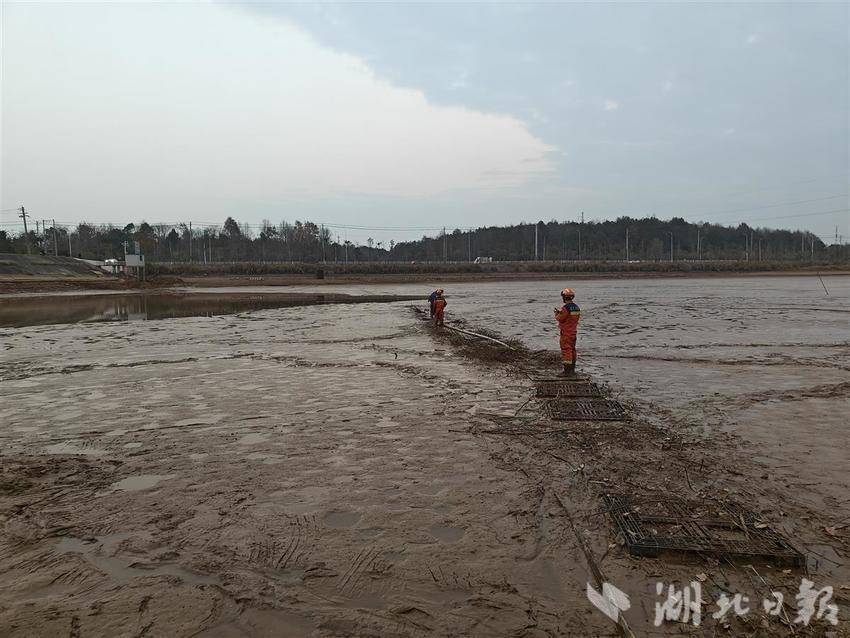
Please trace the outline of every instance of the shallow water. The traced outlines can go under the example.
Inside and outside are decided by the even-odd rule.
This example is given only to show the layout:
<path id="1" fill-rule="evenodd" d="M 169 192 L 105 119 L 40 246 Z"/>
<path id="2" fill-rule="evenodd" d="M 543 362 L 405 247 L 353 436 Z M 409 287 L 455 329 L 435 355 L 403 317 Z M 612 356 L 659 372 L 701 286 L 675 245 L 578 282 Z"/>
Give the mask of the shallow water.
<path id="1" fill-rule="evenodd" d="M 131 559 L 116 556 L 118 546 L 125 540 L 132 538 L 132 533 L 120 533 L 89 540 L 64 536 L 56 547 L 56 554 L 78 554 L 99 571 L 108 576 L 116 583 L 125 583 L 135 578 L 144 578 L 163 575 L 176 576 L 188 583 L 195 585 L 218 584 L 220 580 L 213 576 L 194 573 L 175 564 L 140 565 Z"/>
<path id="2" fill-rule="evenodd" d="M 203 294 L 193 291 L 182 294 L 163 293 L 147 294 L 82 294 L 75 296 L 64 294 L 43 294 L 31 296 L 0 296 L 0 327 L 16 327 L 70 323 L 151 320 L 188 317 L 227 315 L 274 308 L 341 303 L 369 303 L 397 300 L 384 298 L 343 298 L 322 292 L 294 296 L 278 289 L 260 291 L 249 289 L 225 292 L 211 289 Z"/>
<path id="3" fill-rule="evenodd" d="M 154 475 L 140 475 L 128 477 L 112 484 L 111 489 L 118 491 L 137 491 L 149 489 L 157 486 L 160 482 L 174 477 L 174 474 L 166 475 Z"/>

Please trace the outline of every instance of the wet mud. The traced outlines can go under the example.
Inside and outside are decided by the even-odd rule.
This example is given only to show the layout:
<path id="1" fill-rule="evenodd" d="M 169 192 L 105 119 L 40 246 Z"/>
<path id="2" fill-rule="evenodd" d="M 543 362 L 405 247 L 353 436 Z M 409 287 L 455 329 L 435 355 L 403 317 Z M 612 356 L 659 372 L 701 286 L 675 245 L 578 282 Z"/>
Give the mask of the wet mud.
<path id="1" fill-rule="evenodd" d="M 0 366 L 2 473 L 0 477 L 0 568 L 7 584 L 0 595 L 2 635 L 341 636 L 617 636 L 618 628 L 587 601 L 586 586 L 594 580 L 589 559 L 633 601 L 624 616 L 635 635 L 847 635 L 850 493 L 847 438 L 850 281 L 832 278 L 830 300 L 807 290 L 807 282 L 779 277 L 768 282 L 659 282 L 634 300 L 633 283 L 587 282 L 578 291 L 583 314 L 579 340 L 580 368 L 635 415 L 631 422 L 552 422 L 542 412 L 530 376 L 557 363 L 550 283 L 482 284 L 448 290 L 448 318 L 514 341 L 511 352 L 437 332 L 402 303 L 280 308 L 229 315 L 146 322 L 38 326 L 0 330 L 4 356 Z M 789 538 L 807 557 L 804 571 L 765 563 L 682 557 L 630 557 L 604 509 L 600 493 L 616 490 L 650 502 L 739 502 Z M 700 581 L 705 603 L 701 627 L 670 622 L 655 627 L 656 582 L 685 584 Z M 794 624 L 794 595 L 804 574 L 819 586 L 832 585 L 842 624 Z M 714 619 L 711 601 L 738 591 L 750 597 L 751 614 Z M 786 607 L 778 617 L 765 614 L 760 600 L 773 590 L 785 593 Z M 359 289 L 351 293 L 412 294 L 411 287 Z"/>
<path id="2" fill-rule="evenodd" d="M 172 318 L 225 315 L 274 308 L 323 304 L 378 303 L 420 299 L 414 295 L 353 295 L 345 294 L 260 292 L 256 293 L 190 293 L 173 291 L 166 293 L 127 294 L 41 295 L 0 296 L 0 328 L 84 322 L 151 320 Z"/>

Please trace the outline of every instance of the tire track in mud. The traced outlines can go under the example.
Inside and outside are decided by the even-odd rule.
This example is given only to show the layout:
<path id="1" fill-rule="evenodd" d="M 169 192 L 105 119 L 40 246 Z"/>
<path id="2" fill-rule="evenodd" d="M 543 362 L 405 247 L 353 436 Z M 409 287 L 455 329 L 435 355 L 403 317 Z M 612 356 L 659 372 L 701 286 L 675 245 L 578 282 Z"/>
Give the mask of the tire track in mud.
<path id="1" fill-rule="evenodd" d="M 350 598 L 359 590 L 358 585 L 360 581 L 368 571 L 370 571 L 374 562 L 379 555 L 381 550 L 373 546 L 370 546 L 361 550 L 350 564 L 349 567 L 339 578 L 336 588 L 338 592 Z"/>

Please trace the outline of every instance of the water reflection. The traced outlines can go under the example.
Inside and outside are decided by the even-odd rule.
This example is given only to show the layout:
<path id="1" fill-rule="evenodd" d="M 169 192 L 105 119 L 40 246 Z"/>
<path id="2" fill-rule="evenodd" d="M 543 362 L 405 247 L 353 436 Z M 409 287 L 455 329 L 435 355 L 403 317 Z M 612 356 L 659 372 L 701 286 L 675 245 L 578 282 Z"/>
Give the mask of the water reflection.
<path id="1" fill-rule="evenodd" d="M 64 296 L 48 296 L 32 298 L 15 298 L 0 301 L 0 327 L 16 327 L 67 323 L 144 320 L 232 314 L 247 311 L 293 306 L 340 303 L 386 302 L 419 299 L 415 295 L 362 295 L 291 293 L 269 295 L 223 294 L 159 294 Z"/>

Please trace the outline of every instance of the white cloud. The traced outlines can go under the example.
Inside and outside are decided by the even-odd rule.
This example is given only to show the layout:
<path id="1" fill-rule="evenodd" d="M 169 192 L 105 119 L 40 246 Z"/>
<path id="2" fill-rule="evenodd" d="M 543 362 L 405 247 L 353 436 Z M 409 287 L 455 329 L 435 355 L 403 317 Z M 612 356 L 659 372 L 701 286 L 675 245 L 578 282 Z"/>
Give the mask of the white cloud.
<path id="1" fill-rule="evenodd" d="M 552 170 L 548 155 L 555 149 L 531 134 L 524 122 L 513 117 L 430 103 L 421 91 L 395 87 L 378 78 L 361 59 L 322 47 L 296 27 L 213 4 L 141 4 L 100 5 L 18 5 L 5 9 L 3 180 L 7 198 L 34 203 L 42 197 L 39 209 L 92 212 L 101 204 L 110 210 L 108 219 L 129 217 L 156 206 L 160 216 L 176 216 L 170 211 L 203 210 L 204 202 L 279 201 L 292 192 L 331 196 L 346 193 L 390 194 L 408 197 L 428 196 L 453 190 L 519 186 Z"/>
<path id="2" fill-rule="evenodd" d="M 620 104 L 616 101 L 611 99 L 606 99 L 603 104 L 604 110 L 607 111 L 613 111 L 618 110 Z"/>

